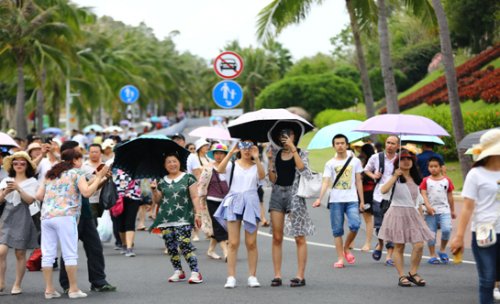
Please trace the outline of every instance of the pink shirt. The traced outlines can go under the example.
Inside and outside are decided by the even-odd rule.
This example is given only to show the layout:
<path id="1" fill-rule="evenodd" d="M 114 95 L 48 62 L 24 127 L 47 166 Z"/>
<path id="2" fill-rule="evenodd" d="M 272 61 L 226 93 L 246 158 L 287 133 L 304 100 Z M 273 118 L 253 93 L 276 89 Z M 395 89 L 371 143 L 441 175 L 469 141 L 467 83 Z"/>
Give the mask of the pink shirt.
<path id="1" fill-rule="evenodd" d="M 45 180 L 45 194 L 42 206 L 41 215 L 42 220 L 56 217 L 69 216 L 73 216 L 77 217 L 80 215 L 81 207 L 81 195 L 77 185 L 80 178 L 84 177 L 84 171 L 74 168 L 62 173 L 60 177 L 53 180 Z"/>

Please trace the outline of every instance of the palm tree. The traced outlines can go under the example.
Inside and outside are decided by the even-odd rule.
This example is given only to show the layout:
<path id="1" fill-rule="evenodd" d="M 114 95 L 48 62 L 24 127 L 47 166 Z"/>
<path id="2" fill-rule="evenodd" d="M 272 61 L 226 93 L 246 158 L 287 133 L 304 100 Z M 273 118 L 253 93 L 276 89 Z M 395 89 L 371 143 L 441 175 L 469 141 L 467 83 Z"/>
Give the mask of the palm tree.
<path id="1" fill-rule="evenodd" d="M 462 176 L 465 177 L 471 166 L 470 161 L 458 148 L 458 143 L 464 138 L 464 126 L 462 114 L 460 107 L 456 74 L 451 44 L 450 35 L 448 24 L 444 10 L 440 0 L 432 0 L 439 27 L 439 32 L 441 47 L 441 51 L 443 55 L 443 62 L 445 70 L 445 74 L 448 91 L 448 95 L 450 106 L 454 136 L 462 172 Z"/>
<path id="2" fill-rule="evenodd" d="M 273 37 L 272 26 L 275 28 L 275 34 L 279 34 L 285 27 L 291 24 L 298 23 L 306 17 L 312 4 L 315 3 L 322 4 L 322 0 L 275 0 L 259 12 L 258 28 L 257 32 L 258 38 L 267 40 Z M 356 15 L 357 12 L 365 17 L 365 20 L 372 19 L 367 15 L 373 15 L 370 10 L 373 10 L 373 0 L 346 0 L 347 9 L 349 13 L 351 26 L 355 42 L 358 65 L 360 72 L 367 114 L 368 118 L 374 115 L 373 96 L 364 57 L 359 31 L 359 21 Z"/>

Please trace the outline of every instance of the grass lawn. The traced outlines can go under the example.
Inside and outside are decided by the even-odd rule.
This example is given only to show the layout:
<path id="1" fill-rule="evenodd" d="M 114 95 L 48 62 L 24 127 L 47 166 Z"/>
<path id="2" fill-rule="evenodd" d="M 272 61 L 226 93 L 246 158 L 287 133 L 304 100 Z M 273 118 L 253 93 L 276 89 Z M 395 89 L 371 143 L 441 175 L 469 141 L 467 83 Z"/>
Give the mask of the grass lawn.
<path id="1" fill-rule="evenodd" d="M 309 157 L 310 165 L 313 170 L 317 172 L 323 172 L 325 163 L 334 156 L 334 151 L 331 147 L 326 149 L 316 150 L 309 150 Z M 447 162 L 446 164 L 448 177 L 453 181 L 456 190 L 461 190 L 463 185 L 463 181 L 460 166 L 457 160 L 453 162 Z M 304 136 L 298 146 L 303 149 L 306 149 L 312 137 L 316 134 L 316 130 L 308 133 Z"/>
<path id="2" fill-rule="evenodd" d="M 490 104 L 486 103 L 482 100 L 476 101 L 468 100 L 460 103 L 461 109 L 463 114 L 470 113 L 478 111 L 499 109 L 500 107 L 498 104 Z M 431 106 L 425 103 L 421 104 L 408 110 L 403 111 L 404 114 L 409 114 L 425 116 L 428 112 L 443 108 L 449 108 L 449 104 L 443 104 L 436 106 Z"/>

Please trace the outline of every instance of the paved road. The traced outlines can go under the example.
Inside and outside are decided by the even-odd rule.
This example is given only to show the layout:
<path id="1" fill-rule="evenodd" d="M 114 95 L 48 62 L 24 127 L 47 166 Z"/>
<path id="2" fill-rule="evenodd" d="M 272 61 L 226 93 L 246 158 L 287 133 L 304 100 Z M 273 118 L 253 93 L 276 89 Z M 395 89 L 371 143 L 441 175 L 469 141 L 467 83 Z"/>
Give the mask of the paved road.
<path id="1" fill-rule="evenodd" d="M 138 232 L 136 242 L 137 258 L 127 258 L 114 251 L 111 243 L 105 244 L 106 270 L 110 282 L 118 286 L 118 292 L 103 294 L 90 292 L 88 298 L 78 301 L 89 303 L 184 303 L 229 303 L 233 302 L 244 303 L 382 303 L 476 303 L 476 267 L 470 262 L 458 265 L 430 265 L 423 261 L 420 272 L 428 282 L 428 287 L 397 288 L 397 275 L 394 268 L 385 266 L 380 262 L 372 261 L 370 253 L 363 253 L 358 250 L 354 252 L 357 260 L 356 265 L 334 270 L 331 266 L 336 257 L 332 242 L 327 210 L 323 208 L 311 209 L 311 214 L 317 226 L 317 234 L 310 238 L 308 265 L 306 275 L 307 287 L 293 289 L 286 286 L 275 288 L 268 286 L 273 277 L 270 245 L 271 241 L 268 228 L 261 228 L 258 239 L 259 254 L 258 277 L 263 287 L 256 289 L 246 288 L 246 254 L 244 248 L 240 248 L 237 276 L 239 287 L 233 290 L 223 290 L 226 276 L 226 268 L 224 262 L 211 260 L 205 255 L 209 241 L 204 240 L 196 243 L 200 266 L 205 282 L 200 285 L 190 285 L 186 283 L 168 283 L 167 278 L 173 273 L 168 257 L 163 254 L 163 243 L 161 239 L 146 232 Z M 24 293 L 19 296 L 0 296 L 0 303 L 44 303 L 43 294 L 44 283 L 41 272 L 26 273 L 23 285 Z M 296 266 L 294 242 L 290 240 L 285 242 L 283 275 L 285 280 L 294 277 Z M 78 272 L 78 280 L 83 290 L 89 290 L 83 249 L 81 249 L 80 268 Z M 14 278 L 14 262 L 13 251 L 8 256 L 7 289 L 9 291 Z M 363 229 L 356 240 L 356 248 L 360 248 L 364 241 Z M 472 261 L 470 250 L 466 250 L 464 257 L 466 261 Z M 58 303 L 71 302 L 66 298 L 54 300 Z"/>

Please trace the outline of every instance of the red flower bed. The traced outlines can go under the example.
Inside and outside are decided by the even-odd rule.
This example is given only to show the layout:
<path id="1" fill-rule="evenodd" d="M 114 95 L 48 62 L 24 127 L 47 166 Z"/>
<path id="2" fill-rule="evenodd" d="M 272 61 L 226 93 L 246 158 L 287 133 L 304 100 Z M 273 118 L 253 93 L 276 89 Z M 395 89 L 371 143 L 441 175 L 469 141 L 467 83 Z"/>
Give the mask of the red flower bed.
<path id="1" fill-rule="evenodd" d="M 499 57 L 500 57 L 500 43 L 493 47 L 489 48 L 465 63 L 456 68 L 459 90 L 459 99 L 463 101 L 471 99 L 475 101 L 482 99 L 489 103 L 495 103 L 499 102 L 500 96 L 500 69 L 495 69 L 491 66 L 484 70 L 480 70 L 485 64 Z M 425 102 L 430 105 L 436 105 L 449 102 L 445 77 L 442 76 L 414 92 L 399 100 L 399 104 L 400 110 L 411 108 Z M 385 107 L 379 112 L 384 113 L 388 112 Z"/>

